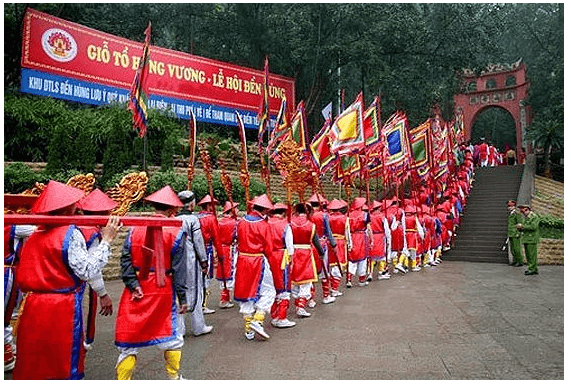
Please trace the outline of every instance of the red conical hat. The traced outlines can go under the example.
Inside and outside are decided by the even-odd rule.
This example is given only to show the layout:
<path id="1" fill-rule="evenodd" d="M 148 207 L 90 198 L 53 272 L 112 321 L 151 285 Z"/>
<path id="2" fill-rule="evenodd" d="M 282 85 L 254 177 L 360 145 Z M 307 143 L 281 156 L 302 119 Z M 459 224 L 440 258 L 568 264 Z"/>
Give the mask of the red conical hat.
<path id="1" fill-rule="evenodd" d="M 382 207 L 382 203 L 376 200 L 374 200 L 372 205 L 373 209 L 374 210 L 378 208 Z"/>
<path id="2" fill-rule="evenodd" d="M 320 201 L 323 203 L 327 203 L 327 199 L 322 195 L 317 193 L 314 193 L 307 201 L 307 202 L 312 203 L 319 203 Z"/>
<path id="3" fill-rule="evenodd" d="M 416 213 L 416 207 L 411 204 L 410 204 L 406 206 L 404 210 L 405 214 L 408 213 Z"/>
<path id="4" fill-rule="evenodd" d="M 44 189 L 32 207 L 31 212 L 37 214 L 43 214 L 58 210 L 72 205 L 76 203 L 85 195 L 83 191 L 74 187 L 67 185 L 63 183 L 51 180 Z"/>
<path id="5" fill-rule="evenodd" d="M 200 205 L 201 205 L 214 202 L 215 203 L 219 203 L 214 197 L 214 201 L 211 196 L 208 194 L 197 204 Z"/>
<path id="6" fill-rule="evenodd" d="M 231 202 L 227 201 L 226 201 L 224 206 L 223 209 L 223 213 L 225 213 L 229 211 L 233 208 L 238 207 L 239 204 L 235 202 L 232 204 Z"/>
<path id="7" fill-rule="evenodd" d="M 150 195 L 144 199 L 145 201 L 152 202 L 174 207 L 184 207 L 183 203 L 181 202 L 177 195 L 171 187 L 167 185 L 161 189 Z"/>
<path id="8" fill-rule="evenodd" d="M 366 199 L 363 197 L 356 197 L 353 202 L 351 208 L 352 209 L 358 209 L 362 207 L 366 202 Z"/>
<path id="9" fill-rule="evenodd" d="M 113 200 L 99 189 L 92 190 L 92 192 L 85 196 L 78 202 L 77 207 L 83 211 L 98 212 L 107 212 L 112 210 L 118 206 L 118 203 Z"/>
<path id="10" fill-rule="evenodd" d="M 282 203 L 279 202 L 275 204 L 274 203 L 273 210 L 287 210 L 288 208 L 288 206 Z"/>
<path id="11" fill-rule="evenodd" d="M 254 206 L 258 206 L 272 210 L 273 206 L 273 205 L 266 194 L 263 194 L 263 195 L 256 197 L 252 200 L 249 202 Z"/>
<path id="12" fill-rule="evenodd" d="M 337 199 L 333 199 L 330 203 L 329 206 L 329 210 L 338 210 L 347 206 L 347 204 L 345 201 Z"/>

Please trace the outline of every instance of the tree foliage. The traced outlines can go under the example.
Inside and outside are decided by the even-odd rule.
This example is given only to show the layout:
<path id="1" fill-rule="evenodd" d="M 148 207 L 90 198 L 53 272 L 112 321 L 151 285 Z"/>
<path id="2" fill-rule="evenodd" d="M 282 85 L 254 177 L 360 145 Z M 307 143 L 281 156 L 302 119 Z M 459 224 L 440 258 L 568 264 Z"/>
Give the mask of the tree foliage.
<path id="1" fill-rule="evenodd" d="M 532 86 L 529 102 L 536 114 L 535 121 L 555 120 L 562 128 L 563 116 L 563 4 L 529 3 L 488 4 L 484 3 L 257 3 L 202 4 L 180 3 L 67 3 L 63 4 L 30 4 L 41 11 L 106 32 L 140 42 L 149 19 L 153 25 L 152 43 L 159 46 L 262 70 L 265 56 L 269 55 L 271 72 L 296 79 L 296 102 L 305 99 L 311 134 L 315 133 L 322 125 L 321 109 L 332 100 L 337 107 L 340 89 L 345 89 L 346 105 L 362 90 L 368 102 L 375 95 L 382 95 L 384 119 L 397 109 L 405 109 L 413 126 L 430 116 L 430 106 L 435 102 L 440 103 L 446 118 L 451 118 L 453 96 L 458 90 L 456 71 L 463 68 L 482 69 L 490 63 L 512 63 L 521 58 L 526 65 Z M 23 4 L 5 4 L 5 40 L 21 41 L 21 21 L 25 9 Z M 18 88 L 20 49 L 19 44 L 5 44 L 5 87 Z M 33 157 L 46 156 L 41 151 Z"/>

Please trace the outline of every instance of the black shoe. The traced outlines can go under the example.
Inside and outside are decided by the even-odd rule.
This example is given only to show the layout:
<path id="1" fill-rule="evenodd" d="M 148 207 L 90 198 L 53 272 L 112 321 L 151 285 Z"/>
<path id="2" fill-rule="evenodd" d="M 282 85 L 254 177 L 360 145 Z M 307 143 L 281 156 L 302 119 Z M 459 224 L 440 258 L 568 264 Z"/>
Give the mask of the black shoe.
<path id="1" fill-rule="evenodd" d="M 538 272 L 536 271 L 530 271 L 526 270 L 524 274 L 527 275 L 538 275 Z"/>

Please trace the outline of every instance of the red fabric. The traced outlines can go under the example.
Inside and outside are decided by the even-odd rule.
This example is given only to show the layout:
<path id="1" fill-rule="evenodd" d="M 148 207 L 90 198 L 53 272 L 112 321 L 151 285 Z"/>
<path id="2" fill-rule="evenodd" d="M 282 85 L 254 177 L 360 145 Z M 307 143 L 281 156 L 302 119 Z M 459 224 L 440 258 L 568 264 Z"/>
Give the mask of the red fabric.
<path id="1" fill-rule="evenodd" d="M 25 300 L 19 321 L 17 345 L 18 357 L 12 379 L 83 379 L 84 367 L 83 331 L 80 327 L 82 320 L 82 312 L 83 284 L 70 275 L 69 268 L 63 258 L 72 230 L 72 225 L 39 230 L 32 234 L 23 246 L 20 263 L 17 269 L 17 283 L 23 291 L 30 292 Z M 68 291 L 65 293 L 56 293 L 56 291 Z"/>
<path id="2" fill-rule="evenodd" d="M 311 222 L 315 224 L 316 228 L 316 232 L 319 238 L 323 237 L 325 234 L 325 213 L 321 211 L 315 211 L 311 216 L 310 218 Z"/>
<path id="3" fill-rule="evenodd" d="M 292 218 L 291 225 L 295 250 L 292 262 L 292 272 L 291 276 L 292 284 L 298 285 L 310 282 L 317 282 L 317 272 L 313 248 L 311 245 L 313 235 L 315 232 L 315 225 L 306 217 L 299 216 Z M 298 246 L 309 247 L 307 248 L 299 248 Z"/>
<path id="4" fill-rule="evenodd" d="M 369 255 L 371 259 L 376 260 L 384 259 L 386 256 L 386 239 L 383 221 L 385 217 L 382 212 L 375 212 L 370 215 L 371 221 L 371 229 L 373 233 L 373 246 L 370 251 Z"/>
<path id="5" fill-rule="evenodd" d="M 365 230 L 366 228 L 366 224 L 364 212 L 360 210 L 354 210 L 349 213 L 349 222 L 352 240 L 352 249 L 349 253 L 348 260 L 352 262 L 358 262 L 363 260 L 367 257 L 365 244 L 366 240 Z"/>
<path id="6" fill-rule="evenodd" d="M 74 226 L 61 226 L 63 227 L 40 228 L 32 234 L 24 244 L 22 251 L 20 262 L 17 268 L 18 276 L 18 285 L 23 292 L 33 291 L 36 292 L 52 292 L 56 290 L 72 289 L 80 286 L 69 273 L 69 269 L 63 258 L 63 253 L 68 251 L 65 248 L 65 244 L 69 242 Z"/>
<path id="7" fill-rule="evenodd" d="M 239 301 L 257 300 L 258 296 L 260 284 L 262 280 L 263 268 L 264 264 L 263 260 L 272 253 L 272 245 L 267 240 L 271 239 L 271 233 L 270 226 L 267 221 L 254 212 L 252 212 L 241 220 L 238 224 L 237 232 L 238 244 L 238 255 L 236 264 L 234 298 Z"/>
<path id="8" fill-rule="evenodd" d="M 218 255 L 222 253 L 220 238 L 220 233 L 219 224 L 216 218 L 212 212 L 205 211 L 201 211 L 198 215 L 201 227 L 201 230 L 205 246 L 212 244 L 216 251 Z"/>
<path id="9" fill-rule="evenodd" d="M 12 234 L 12 230 L 15 226 L 16 225 L 12 225 L 8 226 L 4 226 L 4 249 L 5 261 L 6 263 L 6 259 L 10 257 L 13 252 L 13 242 L 14 242 Z"/>
<path id="10" fill-rule="evenodd" d="M 404 231 L 401 220 L 404 212 L 400 207 L 392 205 L 388 208 L 387 213 L 387 217 L 389 224 L 390 229 L 394 218 L 397 222 L 398 226 L 395 230 L 391 230 L 391 251 L 396 251 L 401 252 L 404 247 Z"/>
<path id="11" fill-rule="evenodd" d="M 131 300 L 131 293 L 128 288 L 124 288 L 120 301 L 116 324 L 115 343 L 119 346 L 147 346 L 171 339 L 176 336 L 176 319 L 177 311 L 176 298 L 173 287 L 172 276 L 168 275 L 165 278 L 165 285 L 161 287 L 157 282 L 157 276 L 151 272 L 145 280 L 139 274 L 139 283 L 144 295 L 142 299 L 136 300 Z M 147 263 L 146 257 L 143 251 L 147 227 L 134 227 L 130 237 L 132 266 L 137 270 Z M 164 227 L 162 232 L 165 255 L 170 256 L 172 251 L 176 247 L 180 247 L 180 229 Z M 165 258 L 165 269 L 169 270 L 171 266 L 171 258 Z M 150 267 L 156 266 L 154 253 L 151 257 Z"/>
<path id="12" fill-rule="evenodd" d="M 236 264 L 235 286 L 234 291 L 234 298 L 239 301 L 249 301 L 258 299 L 260 286 L 263 276 L 264 256 L 247 256 L 239 252 Z"/>
<path id="13" fill-rule="evenodd" d="M 223 259 L 222 263 L 219 263 L 216 270 L 216 278 L 221 281 L 227 281 L 232 279 L 232 263 L 231 246 L 234 240 L 235 228 L 237 224 L 237 219 L 230 217 L 222 217 L 219 222 L 219 234 L 221 246 L 221 252 L 218 256 L 218 260 Z"/>
<path id="14" fill-rule="evenodd" d="M 337 265 L 338 262 L 343 268 L 347 263 L 347 241 L 345 238 L 345 227 L 347 219 L 347 216 L 339 212 L 333 212 L 329 217 L 329 219 L 331 230 L 336 242 L 336 253 L 329 253 L 328 257 L 330 266 L 332 267 Z"/>
<path id="15" fill-rule="evenodd" d="M 407 248 L 417 250 L 417 237 L 416 216 L 414 215 L 405 215 L 406 236 Z"/>
<path id="16" fill-rule="evenodd" d="M 271 230 L 271 237 L 268 241 L 272 246 L 273 251 L 272 252 L 268 259 L 274 282 L 274 286 L 278 294 L 282 292 L 291 290 L 291 280 L 286 280 L 286 270 L 282 270 L 282 263 L 285 251 L 285 246 L 284 242 L 285 230 L 288 223 L 287 219 L 283 218 L 270 218 L 268 222 Z"/>

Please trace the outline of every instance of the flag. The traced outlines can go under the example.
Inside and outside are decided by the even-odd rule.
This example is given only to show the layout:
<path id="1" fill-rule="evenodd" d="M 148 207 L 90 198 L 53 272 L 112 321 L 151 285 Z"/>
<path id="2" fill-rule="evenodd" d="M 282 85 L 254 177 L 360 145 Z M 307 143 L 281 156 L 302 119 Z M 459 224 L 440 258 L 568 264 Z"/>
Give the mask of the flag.
<path id="1" fill-rule="evenodd" d="M 464 121 L 464 117 L 463 113 L 461 109 L 459 109 L 455 115 L 455 128 L 456 142 L 458 143 L 462 143 L 466 140 L 465 131 Z"/>
<path id="2" fill-rule="evenodd" d="M 363 119 L 363 96 L 361 92 L 357 97 L 353 104 L 343 111 L 335 120 L 331 128 L 332 141 L 331 146 L 332 151 L 340 154 L 344 154 L 361 149 L 364 144 Z"/>
<path id="3" fill-rule="evenodd" d="M 132 120 L 135 130 L 139 128 L 139 137 L 143 137 L 146 135 L 148 114 L 147 115 L 148 98 L 146 92 L 146 79 L 148 72 L 149 51 L 151 35 L 151 23 L 150 21 L 145 31 L 145 38 L 143 50 L 143 55 L 140 61 L 129 96 L 129 100 L 127 108 L 132 111 L 133 116 Z"/>
<path id="4" fill-rule="evenodd" d="M 369 147 L 374 145 L 380 141 L 380 105 L 379 98 L 376 96 L 373 102 L 368 109 L 364 112 L 363 117 L 363 126 L 365 146 Z"/>
<path id="5" fill-rule="evenodd" d="M 346 154 L 346 155 L 339 157 L 339 161 L 337 163 L 335 171 L 333 174 L 333 182 L 338 183 L 348 179 L 350 180 L 352 176 L 359 172 L 361 168 L 361 163 L 359 158 L 359 154 Z"/>
<path id="6" fill-rule="evenodd" d="M 284 136 L 284 141 L 286 138 L 290 138 L 296 142 L 302 150 L 307 150 L 307 146 L 308 142 L 307 137 L 307 121 L 306 117 L 304 101 L 303 100 L 298 103 L 295 115 L 293 117 L 291 123 L 291 129 L 289 135 Z"/>
<path id="7" fill-rule="evenodd" d="M 429 162 L 430 156 L 430 143 L 429 141 L 430 119 L 429 119 L 409 132 L 409 137 L 411 161 L 411 168 L 416 170 L 417 174 L 420 178 L 426 178 L 429 174 L 430 166 Z"/>
<path id="8" fill-rule="evenodd" d="M 259 122 L 258 140 L 261 144 L 263 135 L 266 129 L 267 123 L 269 119 L 269 71 L 268 56 L 265 57 L 264 72 L 264 81 L 262 89 L 262 100 L 258 116 Z"/>
<path id="9" fill-rule="evenodd" d="M 327 119 L 321 130 L 314 137 L 310 145 L 310 154 L 312 160 L 320 172 L 324 172 L 332 166 L 336 157 L 331 148 L 329 135 L 331 126 L 331 120 Z"/>
<path id="10" fill-rule="evenodd" d="M 405 113 L 401 112 L 394 113 L 385 124 L 383 128 L 385 132 L 387 142 L 388 156 L 386 163 L 387 166 L 398 167 L 402 166 L 409 156 L 409 147 L 407 138 L 408 124 L 408 120 Z"/>
<path id="11" fill-rule="evenodd" d="M 278 142 L 282 141 L 290 129 L 289 120 L 287 116 L 287 100 L 285 96 L 282 96 L 282 99 L 279 111 L 276 120 L 276 125 L 272 131 L 271 130 L 270 138 L 267 149 L 268 153 L 272 154 L 272 149 L 276 150 Z"/>
<path id="12" fill-rule="evenodd" d="M 332 113 L 333 103 L 331 102 L 323 108 L 321 112 L 325 120 L 332 120 Z"/>
<path id="13" fill-rule="evenodd" d="M 433 172 L 432 170 L 433 178 L 436 180 L 446 175 L 448 170 L 447 166 L 448 160 L 448 144 L 447 131 L 445 125 L 439 115 L 431 119 L 431 136 L 432 150 L 433 166 L 432 164 Z"/>
<path id="14" fill-rule="evenodd" d="M 244 164 L 247 166 L 248 162 L 247 157 L 247 144 L 245 132 L 245 128 L 241 117 L 239 113 L 235 110 L 236 119 L 237 117 L 238 129 L 239 138 L 240 140 L 243 159 Z"/>

